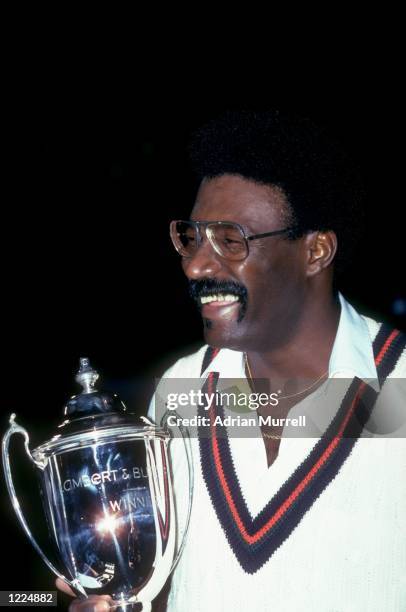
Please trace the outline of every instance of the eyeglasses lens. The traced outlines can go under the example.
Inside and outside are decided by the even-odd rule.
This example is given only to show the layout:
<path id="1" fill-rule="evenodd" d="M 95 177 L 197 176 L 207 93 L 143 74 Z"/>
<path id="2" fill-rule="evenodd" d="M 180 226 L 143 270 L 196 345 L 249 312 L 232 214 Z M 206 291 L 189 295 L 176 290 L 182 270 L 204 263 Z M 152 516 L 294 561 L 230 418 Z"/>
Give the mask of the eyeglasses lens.
<path id="1" fill-rule="evenodd" d="M 225 258 L 232 260 L 240 260 L 245 258 L 248 253 L 247 243 L 241 230 L 237 225 L 221 222 L 217 223 L 209 223 L 203 226 L 206 230 L 207 237 L 218 254 Z M 177 251 L 184 257 L 192 257 L 196 251 L 200 243 L 197 226 L 191 223 L 183 221 L 178 221 L 171 224 L 171 234 L 172 240 Z"/>

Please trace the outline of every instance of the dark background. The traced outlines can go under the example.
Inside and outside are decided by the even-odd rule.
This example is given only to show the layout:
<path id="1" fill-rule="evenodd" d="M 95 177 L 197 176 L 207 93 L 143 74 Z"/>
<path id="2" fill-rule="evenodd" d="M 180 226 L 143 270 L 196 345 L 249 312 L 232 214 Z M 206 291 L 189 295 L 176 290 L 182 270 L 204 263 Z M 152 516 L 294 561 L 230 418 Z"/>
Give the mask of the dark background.
<path id="1" fill-rule="evenodd" d="M 6 171 L 10 184 L 2 208 L 2 328 L 4 366 L 2 387 L 1 428 L 4 433 L 10 412 L 17 412 L 19 422 L 31 432 L 33 446 L 47 438 L 62 419 L 62 408 L 68 397 L 77 391 L 73 378 L 80 356 L 87 355 L 103 376 L 105 386 L 121 394 L 129 408 L 145 414 L 154 379 L 179 356 L 188 353 L 201 343 L 201 324 L 188 295 L 179 260 L 169 241 L 168 228 L 169 219 L 187 216 L 193 201 L 195 186 L 187 166 L 185 147 L 189 131 L 223 109 L 215 106 L 196 107 L 189 102 L 126 109 L 123 104 L 84 104 L 79 95 L 74 99 L 52 97 L 19 109 L 7 121 L 11 136 L 6 155 Z M 334 103 L 293 109 L 327 128 L 339 140 L 360 168 L 367 192 L 367 227 L 342 289 L 346 297 L 366 314 L 406 329 L 406 291 L 404 281 L 404 228 L 402 220 L 399 158 L 395 152 L 400 114 L 388 106 L 384 113 L 369 105 L 352 101 L 346 105 Z M 3 483 L 2 494 L 2 532 L 4 536 L 1 589 L 52 589 L 53 578 L 27 542 L 11 509 Z M 33 473 L 24 466 L 18 437 L 13 445 L 23 506 L 34 526 L 42 520 Z M 9 561 L 9 545 L 17 561 Z"/>

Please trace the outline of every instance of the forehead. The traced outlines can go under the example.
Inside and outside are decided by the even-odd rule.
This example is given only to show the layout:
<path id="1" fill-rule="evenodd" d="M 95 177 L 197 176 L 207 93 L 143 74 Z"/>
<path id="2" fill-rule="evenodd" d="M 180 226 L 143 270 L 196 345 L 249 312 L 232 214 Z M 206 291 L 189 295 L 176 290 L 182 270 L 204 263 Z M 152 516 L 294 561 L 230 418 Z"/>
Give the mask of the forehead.
<path id="1" fill-rule="evenodd" d="M 282 223 L 287 209 L 287 202 L 286 197 L 281 189 L 275 186 L 264 185 L 237 175 L 224 175 L 210 179 L 204 179 L 199 188 L 191 215 L 191 220 L 220 221 L 234 221 L 244 226 L 262 229 L 266 226 L 271 228 Z"/>

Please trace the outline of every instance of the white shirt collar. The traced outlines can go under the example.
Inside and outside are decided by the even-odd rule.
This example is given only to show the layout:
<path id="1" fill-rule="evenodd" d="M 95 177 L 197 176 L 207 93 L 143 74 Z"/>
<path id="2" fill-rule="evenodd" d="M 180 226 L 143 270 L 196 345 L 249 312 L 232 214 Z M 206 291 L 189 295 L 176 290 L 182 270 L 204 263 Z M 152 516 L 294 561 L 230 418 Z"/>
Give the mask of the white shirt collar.
<path id="1" fill-rule="evenodd" d="M 340 319 L 329 363 L 329 378 L 349 378 L 358 377 L 379 390 L 379 386 L 372 345 L 367 323 L 344 298 L 339 292 L 339 299 L 341 307 Z M 227 349 L 222 349 L 201 376 L 206 377 L 209 371 L 219 371 L 222 378 L 245 378 L 243 359 L 243 353 Z"/>
<path id="2" fill-rule="evenodd" d="M 339 324 L 329 363 L 329 377 L 351 378 L 355 376 L 369 383 L 378 379 L 374 357 L 372 343 L 367 324 L 364 318 L 356 312 L 354 308 L 345 300 L 341 293 L 339 293 L 339 298 L 341 306 L 341 311 Z"/>

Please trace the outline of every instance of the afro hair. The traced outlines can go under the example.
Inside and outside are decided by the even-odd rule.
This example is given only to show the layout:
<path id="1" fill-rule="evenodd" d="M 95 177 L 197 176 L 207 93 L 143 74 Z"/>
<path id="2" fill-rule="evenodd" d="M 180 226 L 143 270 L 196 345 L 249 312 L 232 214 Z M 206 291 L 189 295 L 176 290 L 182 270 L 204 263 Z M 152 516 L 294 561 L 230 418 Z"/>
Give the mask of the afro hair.
<path id="1" fill-rule="evenodd" d="M 287 239 L 296 239 L 309 231 L 318 230 L 323 231 L 332 230 L 337 234 L 338 250 L 335 263 L 337 272 L 341 272 L 350 260 L 361 231 L 363 222 L 362 205 L 364 193 L 360 177 L 354 164 L 334 141 L 320 128 L 307 119 L 281 113 L 277 111 L 245 111 L 228 111 L 199 128 L 192 136 L 189 148 L 189 154 L 193 170 L 199 181 L 205 178 L 212 178 L 225 174 L 235 174 L 262 184 L 277 186 L 283 190 L 288 202 L 287 221 L 294 224 L 296 228 Z"/>

